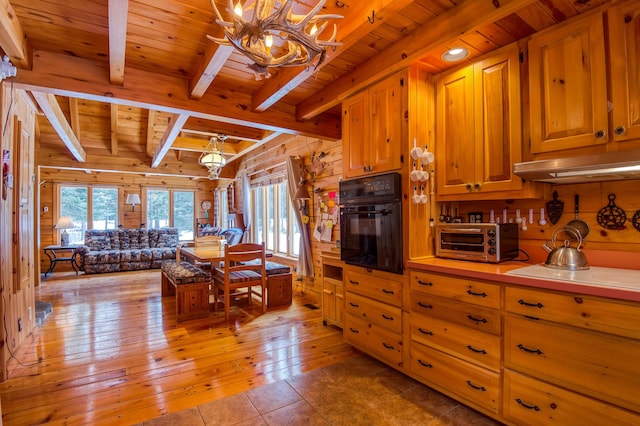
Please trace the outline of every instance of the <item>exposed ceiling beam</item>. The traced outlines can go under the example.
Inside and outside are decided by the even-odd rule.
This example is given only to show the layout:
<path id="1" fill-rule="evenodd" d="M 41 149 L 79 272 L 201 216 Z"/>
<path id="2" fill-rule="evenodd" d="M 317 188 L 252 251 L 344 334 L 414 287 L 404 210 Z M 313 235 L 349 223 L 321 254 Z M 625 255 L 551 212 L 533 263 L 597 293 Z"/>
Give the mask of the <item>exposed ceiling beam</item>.
<path id="1" fill-rule="evenodd" d="M 131 68 L 127 68 L 127 78 L 123 86 L 112 85 L 105 81 L 108 71 L 105 63 L 42 51 L 38 51 L 34 58 L 33 70 L 22 70 L 14 79 L 16 86 L 25 90 L 31 90 L 110 103 L 115 103 L 177 114 L 188 114 L 195 117 L 283 133 L 296 134 L 333 140 L 341 138 L 340 116 L 328 115 L 304 122 L 295 120 L 295 106 L 280 103 L 262 113 L 250 112 L 251 96 L 224 87 L 211 89 L 199 100 L 190 99 L 186 90 L 187 82 L 183 78 L 146 72 Z M 65 70 L 64 74 L 57 70 Z"/>
<path id="2" fill-rule="evenodd" d="M 183 131 L 188 133 L 204 135 L 209 137 L 215 134 L 223 134 L 235 139 L 245 139 L 258 142 L 264 137 L 265 131 L 261 129 L 230 124 L 222 122 L 216 122 L 195 117 L 191 117 L 184 126 Z"/>
<path id="3" fill-rule="evenodd" d="M 112 155 L 117 156 L 118 152 L 118 104 L 111 104 L 111 111 L 110 118 L 111 116 L 110 125 L 111 123 L 110 133 L 111 151 Z"/>
<path id="4" fill-rule="evenodd" d="M 226 62 L 234 48 L 231 46 L 225 46 L 209 41 L 209 45 L 207 46 L 203 60 L 192 77 L 189 84 L 190 96 L 194 99 L 200 99 L 204 94 Z"/>
<path id="5" fill-rule="evenodd" d="M 122 85 L 124 81 L 126 41 L 127 30 L 128 0 L 108 0 L 109 30 L 109 63 L 110 71 L 109 75 L 111 84 Z"/>
<path id="6" fill-rule="evenodd" d="M 35 99 L 52 126 L 77 161 L 82 162 L 86 162 L 86 153 L 81 145 L 66 119 L 62 110 L 54 95 L 36 92 L 32 92 Z"/>
<path id="7" fill-rule="evenodd" d="M 5 53 L 9 56 L 14 66 L 19 68 L 30 69 L 32 65 L 32 57 L 31 46 L 11 5 L 8 0 L 3 0 L 0 5 L 0 46 Z"/>
<path id="8" fill-rule="evenodd" d="M 197 152 L 202 153 L 209 143 L 209 139 L 197 139 L 185 137 L 177 137 L 170 149 L 176 150 Z M 222 151 L 225 156 L 232 156 L 237 154 L 237 146 L 244 147 L 246 144 L 237 144 L 225 143 L 218 145 L 218 149 L 222 148 Z M 253 143 L 249 144 L 253 146 Z"/>
<path id="9" fill-rule="evenodd" d="M 535 2 L 537 0 L 461 0 L 458 4 L 439 15 L 410 35 L 379 53 L 354 71 L 346 74 L 320 90 L 317 94 L 298 104 L 297 111 L 297 119 L 310 119 L 338 104 L 348 97 L 384 76 L 398 71 L 421 59 L 431 50 L 441 45 L 456 40 L 463 34 L 471 32 L 488 22 L 495 22 Z"/>
<path id="10" fill-rule="evenodd" d="M 350 49 L 357 42 L 384 23 L 387 17 L 397 13 L 416 0 L 371 0 L 353 2 L 343 20 L 336 22 L 338 39 L 343 44 L 333 49 L 327 49 L 325 58 L 318 68 L 328 65 L 331 61 Z M 252 107 L 254 111 L 264 111 L 280 100 L 317 71 L 314 67 L 287 67 L 278 69 L 277 74 L 268 79 L 252 96 Z M 375 18 L 371 21 L 372 12 Z"/>
<path id="11" fill-rule="evenodd" d="M 151 165 L 151 167 L 158 167 L 166 154 L 179 134 L 184 124 L 189 117 L 187 114 L 181 114 L 175 116 L 170 119 L 169 125 L 161 141 L 156 149 Z"/>

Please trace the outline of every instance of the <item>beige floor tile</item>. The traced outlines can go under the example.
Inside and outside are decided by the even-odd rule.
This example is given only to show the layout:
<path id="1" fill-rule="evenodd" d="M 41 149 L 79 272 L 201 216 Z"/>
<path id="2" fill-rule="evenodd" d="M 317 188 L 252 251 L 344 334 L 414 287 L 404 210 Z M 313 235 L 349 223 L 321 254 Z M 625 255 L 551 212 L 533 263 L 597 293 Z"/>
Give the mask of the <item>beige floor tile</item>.
<path id="1" fill-rule="evenodd" d="M 196 426 L 205 424 L 201 415 L 197 408 L 193 408 L 174 413 L 169 414 L 144 422 L 144 426 Z"/>
<path id="2" fill-rule="evenodd" d="M 246 392 L 247 396 L 259 412 L 262 414 L 278 409 L 296 402 L 300 401 L 301 397 L 285 380 L 281 381 L 259 387 Z"/>
<path id="3" fill-rule="evenodd" d="M 259 413 L 248 398 L 246 394 L 242 393 L 224 398 L 216 401 L 198 406 L 198 408 L 206 425 L 232 425 L 259 417 Z"/>
<path id="4" fill-rule="evenodd" d="M 333 423 L 329 423 L 312 407 L 306 402 L 306 401 L 302 400 L 263 415 L 268 425 L 280 426 L 285 425 L 298 425 L 321 426 L 327 426 L 335 424 Z"/>

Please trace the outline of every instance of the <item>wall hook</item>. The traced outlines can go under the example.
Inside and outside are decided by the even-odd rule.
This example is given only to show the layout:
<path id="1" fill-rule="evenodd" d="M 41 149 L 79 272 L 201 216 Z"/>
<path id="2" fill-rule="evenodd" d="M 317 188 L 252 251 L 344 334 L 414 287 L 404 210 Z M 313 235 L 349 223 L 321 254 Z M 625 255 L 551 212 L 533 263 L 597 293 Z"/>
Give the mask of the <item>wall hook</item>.
<path id="1" fill-rule="evenodd" d="M 372 24 L 374 24 L 375 20 L 375 10 L 372 10 L 372 15 L 367 17 L 368 21 Z"/>

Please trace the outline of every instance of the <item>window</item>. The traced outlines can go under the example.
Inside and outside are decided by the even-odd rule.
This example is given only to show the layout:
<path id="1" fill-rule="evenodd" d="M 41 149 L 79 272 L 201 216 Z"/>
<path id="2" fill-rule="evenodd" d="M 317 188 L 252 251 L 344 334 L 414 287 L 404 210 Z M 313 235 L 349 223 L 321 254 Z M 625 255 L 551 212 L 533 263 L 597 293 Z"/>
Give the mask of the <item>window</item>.
<path id="1" fill-rule="evenodd" d="M 300 231 L 294 216 L 296 212 L 292 208 L 288 198 L 286 181 L 277 184 L 252 188 L 251 195 L 253 217 L 252 226 L 252 233 L 256 242 L 260 243 L 264 242 L 266 249 L 279 254 L 295 257 L 299 256 L 300 244 Z"/>
<path id="2" fill-rule="evenodd" d="M 219 194 L 218 213 L 217 217 L 219 221 L 218 226 L 223 229 L 226 229 L 228 226 L 228 215 L 229 211 L 228 204 L 228 189 L 220 189 Z"/>
<path id="3" fill-rule="evenodd" d="M 71 217 L 75 228 L 67 230 L 70 244 L 81 244 L 84 240 L 84 233 L 86 229 L 97 229 L 101 230 L 114 229 L 118 226 L 118 188 L 112 187 L 80 186 L 60 185 L 60 217 L 65 216 Z"/>
<path id="4" fill-rule="evenodd" d="M 147 201 L 146 206 L 147 214 L 146 212 L 147 228 L 153 228 L 176 227 L 179 231 L 179 240 L 194 240 L 194 226 L 195 216 L 194 201 L 195 197 L 193 191 L 164 190 L 156 189 L 147 189 L 146 194 Z"/>

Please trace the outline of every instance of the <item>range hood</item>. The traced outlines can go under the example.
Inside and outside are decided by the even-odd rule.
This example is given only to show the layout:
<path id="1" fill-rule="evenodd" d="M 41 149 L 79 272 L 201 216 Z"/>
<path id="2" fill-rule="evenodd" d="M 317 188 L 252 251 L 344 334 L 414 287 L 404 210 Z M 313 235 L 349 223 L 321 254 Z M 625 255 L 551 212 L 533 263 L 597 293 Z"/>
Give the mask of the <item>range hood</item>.
<path id="1" fill-rule="evenodd" d="M 513 164 L 513 173 L 526 180 L 537 181 L 559 184 L 566 183 L 594 182 L 603 181 L 633 179 L 640 179 L 640 150 L 617 152 L 567 158 L 540 160 Z"/>

